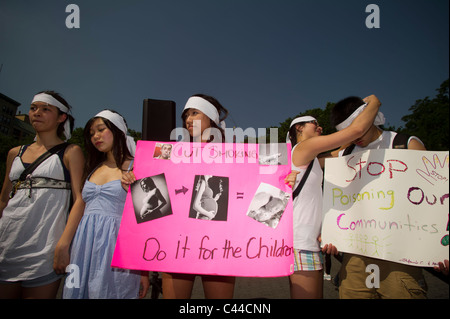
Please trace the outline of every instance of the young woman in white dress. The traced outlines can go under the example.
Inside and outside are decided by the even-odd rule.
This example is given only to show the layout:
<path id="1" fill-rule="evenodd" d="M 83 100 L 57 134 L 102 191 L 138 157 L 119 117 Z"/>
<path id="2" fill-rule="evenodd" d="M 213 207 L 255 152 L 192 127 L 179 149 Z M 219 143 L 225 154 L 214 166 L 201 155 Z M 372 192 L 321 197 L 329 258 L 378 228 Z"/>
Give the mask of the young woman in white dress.
<path id="1" fill-rule="evenodd" d="M 10 150 L 7 157 L 6 172 L 1 194 L 0 211 L 0 298 L 55 298 L 60 284 L 60 280 L 69 264 L 69 248 L 84 209 L 84 204 L 81 198 L 81 191 L 85 160 L 81 148 L 75 145 L 69 145 L 43 162 L 21 183 L 17 182 L 24 169 L 52 147 L 63 144 L 65 140 L 69 139 L 73 128 L 73 117 L 69 114 L 70 110 L 69 104 L 57 93 L 52 91 L 46 91 L 36 94 L 32 101 L 29 113 L 30 121 L 36 132 L 35 142 L 30 145 L 16 147 Z"/>

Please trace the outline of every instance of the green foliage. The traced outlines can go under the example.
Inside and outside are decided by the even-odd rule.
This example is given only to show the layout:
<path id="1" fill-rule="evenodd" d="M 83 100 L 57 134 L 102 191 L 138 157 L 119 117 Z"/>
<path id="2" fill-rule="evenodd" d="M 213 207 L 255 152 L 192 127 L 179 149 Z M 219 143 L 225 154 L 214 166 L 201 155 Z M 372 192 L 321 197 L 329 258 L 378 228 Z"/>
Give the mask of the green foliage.
<path id="1" fill-rule="evenodd" d="M 128 134 L 132 137 L 133 137 L 136 142 L 137 142 L 137 141 L 142 139 L 142 135 L 141 132 L 138 132 L 134 130 L 130 129 L 128 129 Z"/>
<path id="2" fill-rule="evenodd" d="M 428 97 L 417 101 L 409 110 L 413 113 L 402 117 L 402 121 L 406 123 L 404 128 L 399 129 L 400 131 L 417 136 L 423 141 L 427 149 L 428 150 L 441 151 L 445 151 L 449 149 L 449 81 L 448 79 L 441 84 L 440 88 L 436 90 L 438 93 L 432 100 Z"/>
<path id="3" fill-rule="evenodd" d="M 302 116 L 308 116 L 306 115 L 312 116 L 318 120 L 320 126 L 323 128 L 323 134 L 330 134 L 336 131 L 335 128 L 330 125 L 330 119 L 331 111 L 335 103 L 328 102 L 325 109 L 317 108 L 311 109 L 301 113 L 291 118 L 291 117 L 282 122 L 278 127 L 274 126 L 271 128 L 278 128 L 278 142 L 282 143 L 286 141 L 286 137 L 289 130 L 290 123 L 296 118 Z M 267 134 L 267 143 L 271 142 L 270 141 L 270 128 L 266 130 Z"/>
<path id="4" fill-rule="evenodd" d="M 395 128 L 395 126 L 383 127 L 383 129 L 406 133 L 412 135 L 419 137 L 424 143 L 428 150 L 441 151 L 445 151 L 449 149 L 449 81 L 447 78 L 441 85 L 435 98 L 431 99 L 428 96 L 421 100 L 417 100 L 415 104 L 408 109 L 413 113 L 402 117 L 402 121 L 406 123 L 404 127 Z M 309 115 L 315 117 L 323 129 L 323 135 L 334 133 L 336 129 L 330 125 L 330 117 L 331 111 L 335 103 L 328 102 L 325 109 L 317 108 L 308 110 L 284 121 L 278 127 L 274 126 L 274 128 L 278 128 L 278 142 L 285 142 L 290 124 L 294 118 L 301 116 Z M 267 142 L 269 142 L 269 129 L 267 129 Z"/>
<path id="5" fill-rule="evenodd" d="M 68 143 L 73 144 L 79 145 L 82 149 L 84 153 L 85 152 L 84 141 L 83 133 L 84 129 L 80 127 L 81 128 L 76 128 L 73 130 L 71 138 L 68 141 Z"/>

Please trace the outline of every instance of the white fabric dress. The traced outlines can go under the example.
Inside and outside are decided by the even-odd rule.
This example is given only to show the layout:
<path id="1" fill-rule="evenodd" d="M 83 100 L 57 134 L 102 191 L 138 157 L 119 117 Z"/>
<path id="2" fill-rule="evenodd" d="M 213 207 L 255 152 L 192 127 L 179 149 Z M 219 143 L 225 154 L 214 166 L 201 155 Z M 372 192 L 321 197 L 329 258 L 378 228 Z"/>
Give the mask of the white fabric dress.
<path id="1" fill-rule="evenodd" d="M 52 273 L 55 247 L 63 232 L 66 224 L 70 202 L 71 190 L 65 189 L 36 188 L 31 190 L 31 198 L 29 189 L 19 189 L 3 211 L 3 215 L 0 219 L 0 280 L 13 282 L 18 281 L 35 279 Z M 33 177 L 46 177 L 61 180 L 65 179 L 63 165 L 58 154 L 53 154 L 36 168 L 32 174 Z M 9 177 L 12 181 L 18 179 L 25 167 L 20 157 L 16 157 L 13 161 Z"/>

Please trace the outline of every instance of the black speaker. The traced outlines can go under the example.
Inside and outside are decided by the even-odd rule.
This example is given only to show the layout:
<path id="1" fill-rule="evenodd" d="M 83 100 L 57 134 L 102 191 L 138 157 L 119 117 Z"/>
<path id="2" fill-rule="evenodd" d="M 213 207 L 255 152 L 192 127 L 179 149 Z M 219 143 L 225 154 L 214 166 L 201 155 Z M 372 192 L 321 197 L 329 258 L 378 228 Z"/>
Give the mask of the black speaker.
<path id="1" fill-rule="evenodd" d="M 174 101 L 166 100 L 144 99 L 143 104 L 142 139 L 152 141 L 170 141 L 170 135 L 175 126 L 175 108 L 176 104 Z"/>

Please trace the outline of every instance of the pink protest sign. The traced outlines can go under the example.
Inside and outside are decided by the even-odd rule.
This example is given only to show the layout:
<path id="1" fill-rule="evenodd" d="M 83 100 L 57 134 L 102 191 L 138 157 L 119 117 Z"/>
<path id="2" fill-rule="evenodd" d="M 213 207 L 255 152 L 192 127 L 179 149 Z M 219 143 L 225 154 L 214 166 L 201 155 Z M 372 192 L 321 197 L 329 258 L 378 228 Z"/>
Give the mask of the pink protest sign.
<path id="1" fill-rule="evenodd" d="M 134 170 L 137 181 L 131 186 L 127 197 L 112 264 L 113 267 L 164 272 L 237 276 L 270 277 L 290 275 L 293 270 L 292 242 L 293 238 L 291 189 L 284 183 L 284 179 L 290 172 L 290 146 L 286 144 L 236 144 L 165 143 L 138 141 Z"/>

